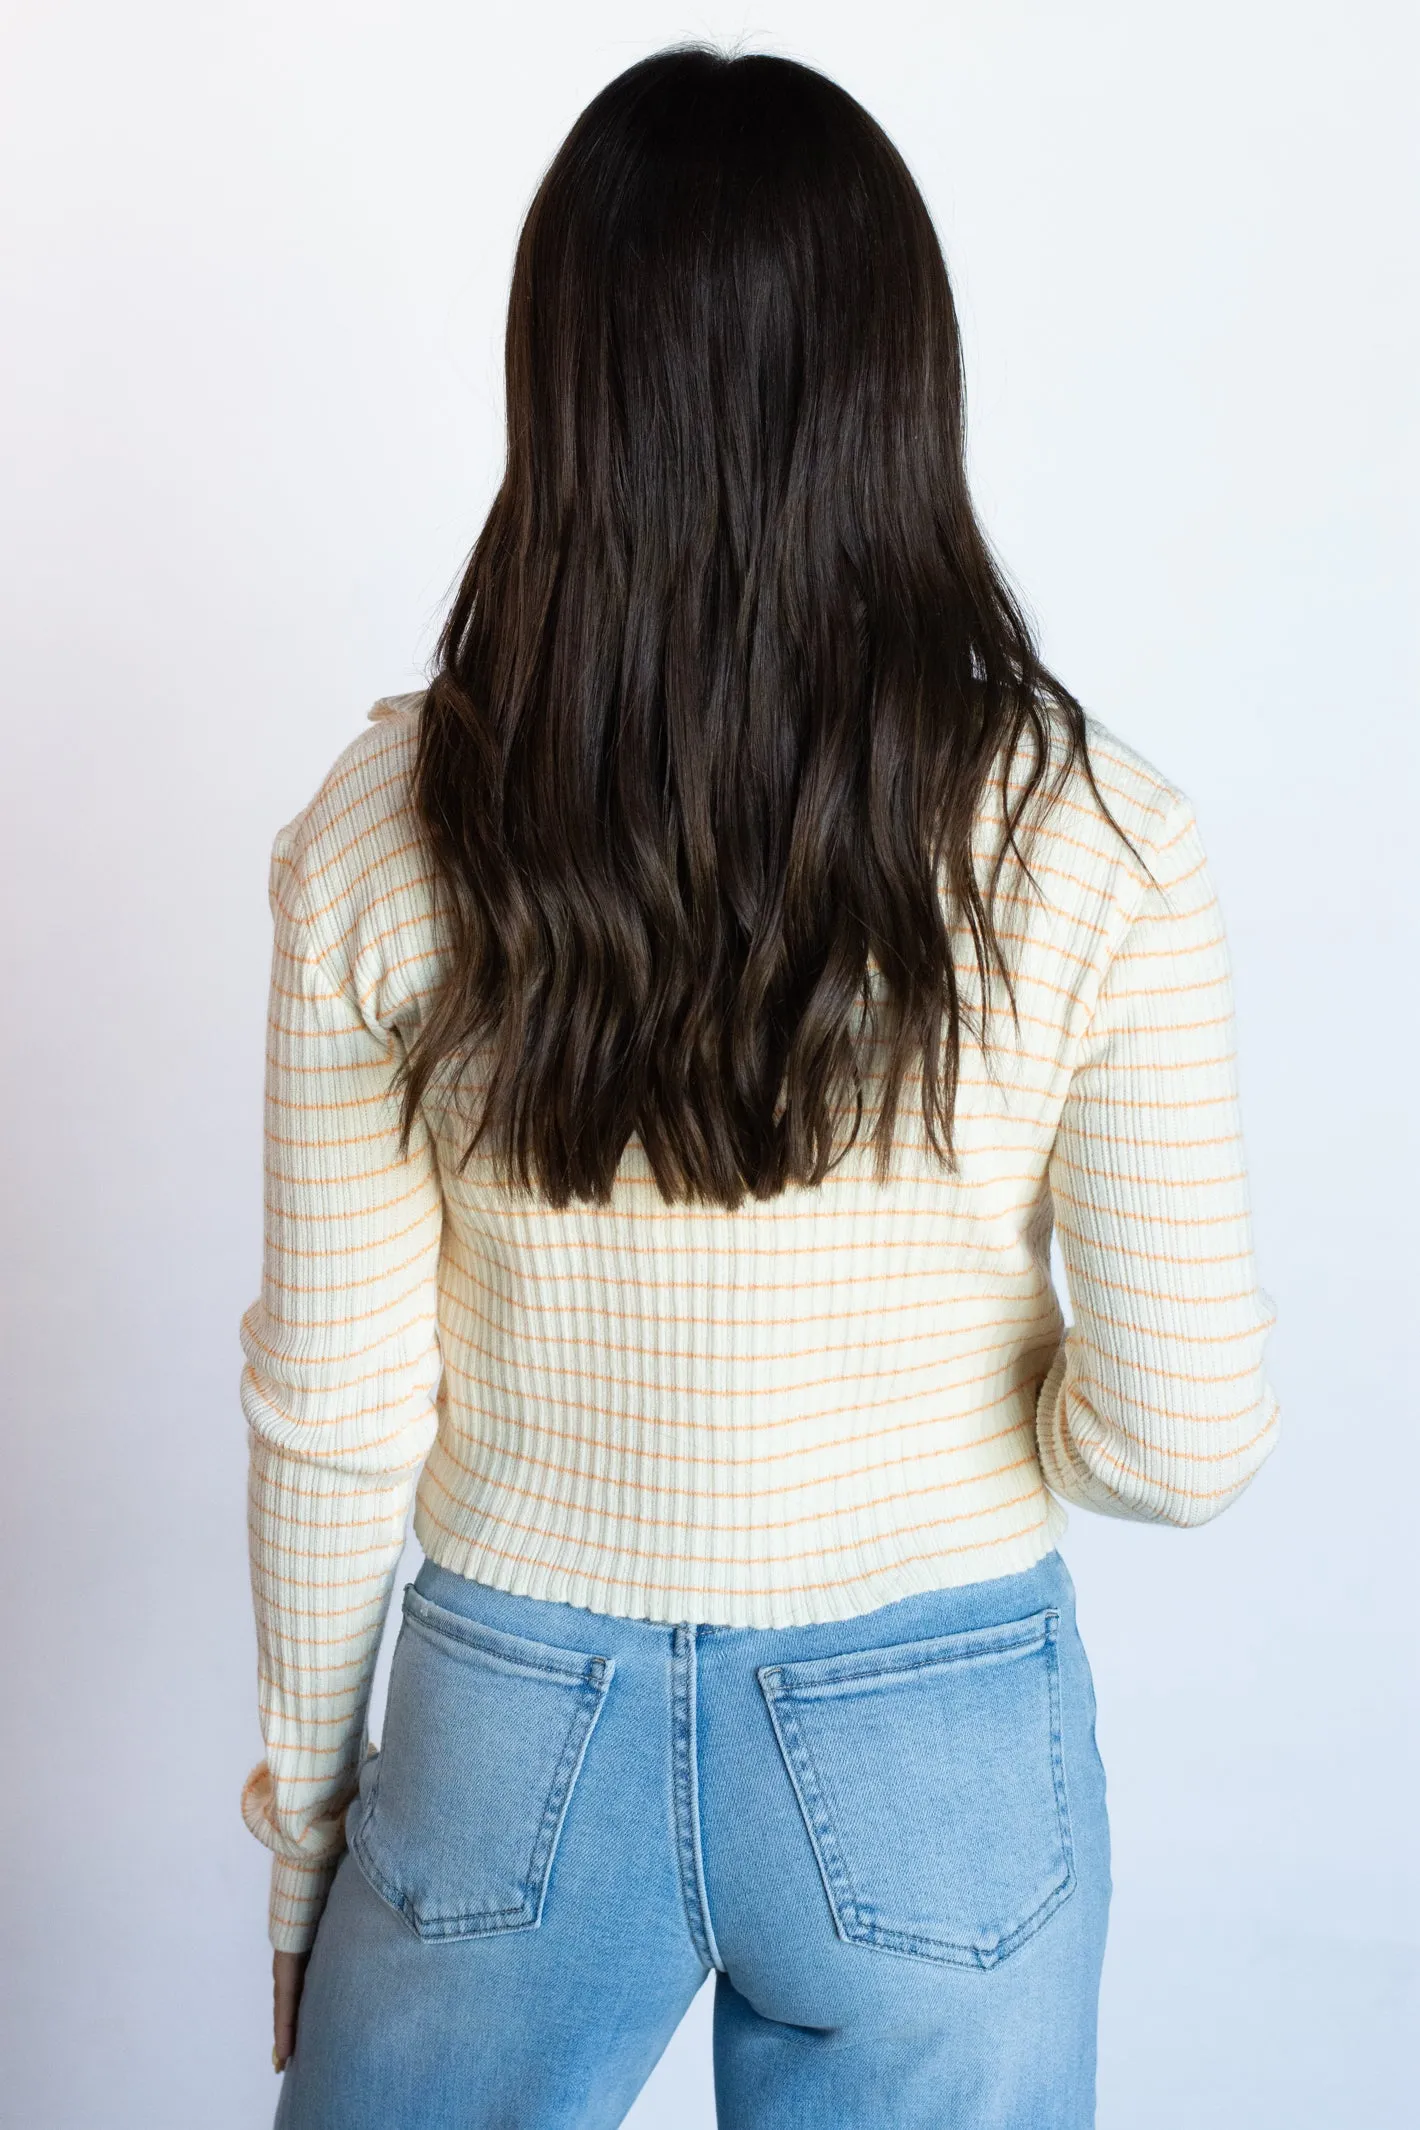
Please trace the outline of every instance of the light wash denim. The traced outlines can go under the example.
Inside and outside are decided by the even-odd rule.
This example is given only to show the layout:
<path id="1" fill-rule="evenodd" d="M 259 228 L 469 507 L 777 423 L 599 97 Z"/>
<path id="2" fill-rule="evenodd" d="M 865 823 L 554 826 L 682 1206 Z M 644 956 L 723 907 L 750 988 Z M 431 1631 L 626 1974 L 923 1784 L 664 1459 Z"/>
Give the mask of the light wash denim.
<path id="1" fill-rule="evenodd" d="M 1094 2120 L 1096 2007 L 1110 1893 L 1105 1781 L 1094 1738 L 1094 1693 L 1066 1564 L 1054 1551 L 1026 1572 L 908 1598 L 842 1622 L 780 1630 L 658 1625 L 505 1594 L 426 1563 L 404 1599 L 381 1752 L 369 1759 L 346 1825 L 350 1841 L 316 1939 L 276 2130 L 612 2130 L 625 2116 L 708 1970 L 715 1967 L 714 2074 L 719 2124 L 733 2130 L 1085 2130 Z"/>

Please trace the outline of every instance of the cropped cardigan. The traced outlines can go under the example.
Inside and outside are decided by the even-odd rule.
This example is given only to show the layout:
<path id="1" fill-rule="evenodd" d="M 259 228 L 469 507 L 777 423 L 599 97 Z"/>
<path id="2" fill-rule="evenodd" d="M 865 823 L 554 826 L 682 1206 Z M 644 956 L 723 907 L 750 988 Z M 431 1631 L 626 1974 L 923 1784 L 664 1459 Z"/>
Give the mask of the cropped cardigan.
<path id="1" fill-rule="evenodd" d="M 1058 1543 L 1069 1502 L 1107 1515 L 1185 1526 L 1211 1519 L 1244 1489 L 1272 1447 L 1278 1418 L 1261 1362 L 1272 1311 L 1255 1278 L 1237 1101 L 1228 951 L 1192 807 L 1119 739 L 1092 725 L 1090 754 L 1116 829 L 1075 772 L 1028 845 L 1030 878 L 1008 867 L 996 909 L 1016 988 L 963 1049 L 952 1168 L 932 1154 L 911 1101 L 903 1105 L 886 1183 L 858 1143 L 821 1184 L 728 1210 L 663 1202 L 633 1136 L 608 1204 L 554 1208 L 508 1186 L 481 1153 L 455 1173 L 467 1133 L 437 1080 L 401 1157 L 396 1066 L 436 988 L 446 950 L 408 791 L 422 697 L 383 700 L 273 847 L 268 885 L 274 931 L 265 1080 L 265 1236 L 261 1291 L 242 1317 L 240 1394 L 250 1438 L 250 1546 L 265 1757 L 243 1792 L 246 1823 L 275 1853 L 269 1928 L 278 1949 L 308 1946 L 343 1845 L 343 1819 L 365 1752 L 370 1683 L 411 1506 L 418 1543 L 439 1564 L 507 1591 L 655 1621 L 765 1626 L 838 1620 L 919 1591 L 1022 1570 Z M 1052 1234 L 1063 1258 L 1071 1319 L 1067 1329 L 1051 1273 Z M 979 847 L 989 853 L 1000 815 L 986 808 Z"/>

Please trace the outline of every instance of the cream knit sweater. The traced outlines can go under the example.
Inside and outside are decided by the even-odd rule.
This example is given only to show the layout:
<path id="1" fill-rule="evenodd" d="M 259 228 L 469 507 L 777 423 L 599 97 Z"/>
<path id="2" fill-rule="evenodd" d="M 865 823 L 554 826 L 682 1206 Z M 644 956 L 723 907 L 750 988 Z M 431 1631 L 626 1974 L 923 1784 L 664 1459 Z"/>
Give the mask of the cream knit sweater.
<path id="1" fill-rule="evenodd" d="M 385 700 L 273 847 L 269 895 L 275 927 L 266 1076 L 266 1217 L 262 1291 L 241 1319 L 241 1399 L 250 1430 L 251 1555 L 265 1757 L 243 1793 L 247 1824 L 274 1852 L 271 1941 L 293 1951 L 309 1944 L 343 1842 L 342 1817 L 364 1756 L 368 1691 L 412 1498 L 417 1540 L 439 1564 L 509 1591 L 652 1620 L 775 1626 L 840 1619 L 922 1590 L 1024 1570 L 1058 1541 L 1068 1501 L 1115 1516 L 1187 1526 L 1213 1517 L 1245 1487 L 1273 1445 L 1277 1414 L 1260 1363 L 1272 1312 L 1255 1281 L 1236 1099 L 1227 949 L 1190 805 L 1117 739 L 1091 728 L 1098 779 L 1145 866 L 1124 849 L 1077 779 L 1036 838 L 1030 884 L 1011 880 L 1000 919 L 1018 976 L 1018 1018 L 996 1014 L 988 1053 L 966 1046 L 957 1111 L 958 1173 L 930 1159 L 909 1098 L 884 1187 L 856 1147 L 823 1185 L 729 1211 L 664 1205 L 633 1139 L 610 1204 L 558 1210 L 508 1191 L 481 1156 L 452 1173 L 462 1142 L 436 1097 L 400 1160 L 392 1069 L 440 970 L 440 939 L 407 791 L 421 697 Z M 1067 1268 L 1074 1327 L 1065 1330 L 1048 1265 L 1053 1227 Z"/>

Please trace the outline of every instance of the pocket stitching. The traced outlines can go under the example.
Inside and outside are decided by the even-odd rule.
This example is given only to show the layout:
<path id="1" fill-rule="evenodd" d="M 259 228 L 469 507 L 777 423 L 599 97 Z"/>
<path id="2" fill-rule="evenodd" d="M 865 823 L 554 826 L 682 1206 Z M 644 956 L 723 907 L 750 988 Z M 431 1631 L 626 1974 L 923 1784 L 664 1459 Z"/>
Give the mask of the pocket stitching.
<path id="1" fill-rule="evenodd" d="M 418 1593 L 412 1583 L 406 1586 L 403 1608 L 406 1623 L 417 1632 L 422 1632 L 437 1642 L 451 1643 L 471 1650 L 506 1669 L 567 1684 L 596 1684 L 611 1673 L 613 1659 L 577 1651 L 562 1651 L 501 1630 L 493 1630 L 439 1606 Z"/>
<path id="2" fill-rule="evenodd" d="M 534 1927 L 540 1922 L 551 1872 L 551 1864 L 575 1779 L 602 1708 L 610 1673 L 610 1660 L 592 1659 L 594 1670 L 578 1689 L 578 1709 L 557 1765 L 524 1880 L 524 1909 L 532 1908 L 531 1923 Z M 535 1886 L 538 1892 L 535 1905 L 530 1902 L 530 1891 Z"/>
<path id="3" fill-rule="evenodd" d="M 781 1707 L 778 1694 L 769 1688 L 761 1674 L 771 1719 L 811 1841 L 839 1936 L 849 1943 L 853 1938 L 846 1921 L 849 1913 L 856 1919 L 860 1906 L 823 1802 L 821 1783 L 812 1754 L 788 1702 Z"/>
<path id="4" fill-rule="evenodd" d="M 910 1676 L 917 1671 L 1031 1653 L 1045 1638 L 1059 1618 L 1058 1608 L 1048 1607 L 1022 1620 L 934 1637 L 917 1642 L 855 1651 L 836 1656 L 762 1667 L 759 1676 L 771 1687 L 795 1694 L 890 1678 Z M 888 1655 L 899 1660 L 889 1665 L 879 1661 Z"/>
<path id="5" fill-rule="evenodd" d="M 821 1781 L 809 1744 L 793 1712 L 794 1686 L 783 1686 L 784 1675 L 796 1667 L 767 1665 L 758 1670 L 759 1681 L 824 1884 L 837 1932 L 844 1941 L 945 1964 L 989 1969 L 1001 1963 L 1036 1931 L 1074 1890 L 1076 1879 L 1063 1754 L 1061 1695 L 1058 1654 L 1058 1610 L 1052 1606 L 1039 1616 L 1040 1633 L 1000 1650 L 999 1654 L 1028 1655 L 1043 1647 L 1047 1652 L 1052 1788 L 1064 1875 L 1025 1919 L 988 1947 L 899 1930 L 878 1921 L 873 1906 L 858 1899 L 823 1800 Z M 965 1650 L 957 1660 L 947 1657 L 891 1666 L 859 1677 L 909 1677 L 925 1669 L 949 1669 L 953 1661 L 971 1662 Z M 811 1694 L 815 1684 L 853 1686 L 853 1673 L 804 1682 Z M 813 1664 L 833 1664 L 837 1659 L 812 1660 Z M 869 1659 L 878 1652 L 851 1653 Z"/>
<path id="6" fill-rule="evenodd" d="M 376 1861 L 369 1842 L 378 1795 L 383 1752 L 378 1756 L 368 1802 L 348 1847 L 375 1892 L 391 1906 L 418 1938 L 443 1940 L 488 1936 L 540 1925 L 554 1858 L 571 1794 L 615 1668 L 615 1659 L 593 1655 L 586 1658 L 580 1681 L 560 1671 L 527 1669 L 562 1686 L 575 1685 L 575 1705 L 563 1748 L 556 1765 L 523 1880 L 523 1899 L 512 1907 L 420 1914 L 408 1893 L 389 1878 Z M 480 1649 L 479 1654 L 486 1658 L 497 1653 Z M 534 1885 L 538 1894 L 535 1903 L 530 1897 Z"/>

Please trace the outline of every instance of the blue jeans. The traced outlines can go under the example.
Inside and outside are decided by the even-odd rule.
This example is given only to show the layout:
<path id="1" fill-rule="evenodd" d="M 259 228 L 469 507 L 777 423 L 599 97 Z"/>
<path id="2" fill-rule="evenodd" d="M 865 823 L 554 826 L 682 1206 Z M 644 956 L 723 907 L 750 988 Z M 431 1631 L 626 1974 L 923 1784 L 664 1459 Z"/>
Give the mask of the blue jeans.
<path id="1" fill-rule="evenodd" d="M 710 1967 L 716 1969 L 713 2066 L 719 2123 L 733 2130 L 1085 2130 L 1094 2122 L 1095 2018 L 1111 1885 L 1104 1776 L 1094 1740 L 1094 1691 L 1064 1560 L 1054 1552 L 1026 1572 L 904 1599 L 846 1621 L 782 1630 L 664 1626 L 501 1593 L 425 1562 L 409 1591 L 393 1661 L 382 1752 L 367 1760 L 343 1858 L 313 1950 L 276 2130 L 609 2130 L 621 2123 Z"/>

